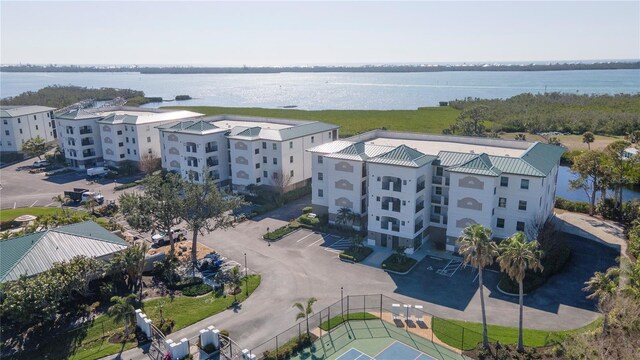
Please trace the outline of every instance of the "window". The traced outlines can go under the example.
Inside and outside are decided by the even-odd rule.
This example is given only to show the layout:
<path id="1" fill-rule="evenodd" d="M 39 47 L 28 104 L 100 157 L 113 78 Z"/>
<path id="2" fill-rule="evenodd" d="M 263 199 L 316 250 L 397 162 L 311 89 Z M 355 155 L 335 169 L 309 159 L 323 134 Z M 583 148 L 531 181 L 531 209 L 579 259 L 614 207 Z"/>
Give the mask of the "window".
<path id="1" fill-rule="evenodd" d="M 38 125 L 35 125 L 35 129 L 38 130 L 39 130 Z"/>
<path id="2" fill-rule="evenodd" d="M 273 164 L 276 165 L 277 165 L 277 158 L 273 158 Z"/>
<path id="3" fill-rule="evenodd" d="M 434 213 L 437 214 L 441 214 L 441 206 L 434 206 Z"/>
<path id="4" fill-rule="evenodd" d="M 508 177 L 501 177 L 500 182 L 500 186 L 503 187 L 508 187 Z"/>
<path id="5" fill-rule="evenodd" d="M 318 156 L 318 164 L 323 164 L 323 156 Z"/>
<path id="6" fill-rule="evenodd" d="M 507 199 L 505 198 L 500 197 L 499 199 L 498 206 L 502 208 L 506 208 Z"/>
<path id="7" fill-rule="evenodd" d="M 122 131 L 120 130 L 118 130 L 117 133 L 117 135 L 122 135 Z"/>
<path id="8" fill-rule="evenodd" d="M 405 206 L 406 206 L 406 201 L 404 200 L 402 200 L 402 205 Z"/>
<path id="9" fill-rule="evenodd" d="M 147 137 L 147 142 L 151 142 L 151 137 Z"/>
<path id="10" fill-rule="evenodd" d="M 263 171 L 263 177 L 266 178 L 268 177 L 268 171 Z"/>
<path id="11" fill-rule="evenodd" d="M 521 210 L 526 211 L 527 209 L 527 201 L 524 201 L 520 200 L 519 202 L 518 209 Z"/>
<path id="12" fill-rule="evenodd" d="M 318 193 L 317 191 L 318 197 L 323 197 L 323 189 L 318 189 Z"/>
<path id="13" fill-rule="evenodd" d="M 330 132 L 328 132 L 328 135 L 331 140 L 332 137 L 332 133 Z"/>
<path id="14" fill-rule="evenodd" d="M 256 163 L 255 166 L 256 169 L 259 169 L 260 167 L 260 163 Z"/>
<path id="15" fill-rule="evenodd" d="M 267 146 L 266 142 L 262 142 L 262 149 L 266 149 L 267 147 Z"/>
<path id="16" fill-rule="evenodd" d="M 505 224 L 505 220 L 502 218 L 497 218 L 497 221 L 496 226 L 499 228 L 504 228 Z"/>
<path id="17" fill-rule="evenodd" d="M 134 149 L 133 151 L 134 155 L 137 155 L 137 150 Z"/>
<path id="18" fill-rule="evenodd" d="M 19 129 L 19 133 L 22 134 L 23 134 L 23 133 L 22 129 Z"/>
<path id="19" fill-rule="evenodd" d="M 5 130 L 5 134 L 7 135 L 11 134 L 9 132 L 9 130 Z"/>
<path id="20" fill-rule="evenodd" d="M 401 225 L 404 226 L 405 226 L 405 221 L 401 221 Z"/>
<path id="21" fill-rule="evenodd" d="M 128 131 L 128 126 L 125 126 L 125 131 Z"/>
<path id="22" fill-rule="evenodd" d="M 323 179 L 323 174 L 324 173 L 320 172 L 318 174 L 318 180 L 322 181 Z"/>
<path id="23" fill-rule="evenodd" d="M 520 188 L 523 189 L 529 189 L 529 180 L 527 179 L 521 179 L 521 183 Z"/>
<path id="24" fill-rule="evenodd" d="M 36 115 L 33 115 L 34 120 L 38 119 L 37 118 Z"/>
<path id="25" fill-rule="evenodd" d="M 380 221 L 380 217 L 378 216 L 376 216 L 376 221 Z"/>
<path id="26" fill-rule="evenodd" d="M 442 187 L 435 187 L 435 194 L 438 195 L 442 195 Z"/>
<path id="27" fill-rule="evenodd" d="M 126 137 L 126 143 L 129 143 L 129 139 L 130 138 Z"/>
<path id="28" fill-rule="evenodd" d="M 289 144 L 289 148 L 292 149 L 293 147 L 293 141 L 290 141 Z"/>
<path id="29" fill-rule="evenodd" d="M 127 154 L 130 154 L 130 149 L 127 149 Z"/>
<path id="30" fill-rule="evenodd" d="M 3 124 L 6 125 L 8 125 L 8 123 L 6 119 L 4 121 L 3 119 Z"/>
<path id="31" fill-rule="evenodd" d="M 134 143 L 136 143 L 136 139 L 134 138 L 132 138 L 132 143 L 136 144 Z"/>
<path id="32" fill-rule="evenodd" d="M 290 163 L 293 163 L 293 156 L 290 156 Z"/>
<path id="33" fill-rule="evenodd" d="M 311 143 L 314 143 L 314 136 L 311 136 Z"/>
<path id="34" fill-rule="evenodd" d="M 153 150 L 150 148 L 148 148 L 148 153 L 151 154 L 153 153 Z"/>
<path id="35" fill-rule="evenodd" d="M 266 164 L 268 161 L 266 156 L 263 156 L 262 161 L 262 162 Z"/>
<path id="36" fill-rule="evenodd" d="M 439 176 L 443 176 L 443 168 L 441 167 L 436 167 L 436 175 Z"/>
<path id="37" fill-rule="evenodd" d="M 524 231 L 525 227 L 525 223 L 520 221 L 518 221 L 516 226 L 516 230 L 519 231 Z"/>
<path id="38" fill-rule="evenodd" d="M 272 144 L 272 149 L 275 150 L 277 150 L 277 144 L 275 143 Z"/>
<path id="39" fill-rule="evenodd" d="M 259 148 L 255 148 L 257 149 L 254 149 L 254 154 L 259 154 Z"/>
<path id="40" fill-rule="evenodd" d="M 407 185 L 407 180 L 403 180 L 403 185 Z"/>
<path id="41" fill-rule="evenodd" d="M 292 177 L 293 179 L 294 175 L 294 170 L 291 170 L 290 173 L 290 177 Z"/>
<path id="42" fill-rule="evenodd" d="M 379 202 L 380 202 L 381 198 L 380 200 L 380 196 L 376 196 L 376 201 Z"/>
<path id="43" fill-rule="evenodd" d="M 124 143 L 123 142 L 119 142 L 119 147 L 123 147 L 124 145 Z"/>
<path id="44" fill-rule="evenodd" d="M 259 177 L 257 178 L 256 179 L 256 183 L 260 183 L 261 182 L 261 178 Z"/>
<path id="45" fill-rule="evenodd" d="M 22 123 L 21 122 L 21 120 L 19 117 L 17 120 L 18 124 Z"/>
<path id="46" fill-rule="evenodd" d="M 125 158 L 125 154 L 120 154 L 120 158 Z"/>

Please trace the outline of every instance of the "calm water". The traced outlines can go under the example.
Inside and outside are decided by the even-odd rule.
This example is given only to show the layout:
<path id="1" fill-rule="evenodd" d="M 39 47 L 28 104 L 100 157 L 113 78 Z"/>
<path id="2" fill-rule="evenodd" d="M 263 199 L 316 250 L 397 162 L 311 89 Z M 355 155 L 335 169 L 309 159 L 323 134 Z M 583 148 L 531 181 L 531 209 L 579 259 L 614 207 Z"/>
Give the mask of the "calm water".
<path id="1" fill-rule="evenodd" d="M 583 190 L 572 191 L 569 187 L 569 181 L 577 178 L 577 176 L 570 171 L 569 167 L 561 166 L 559 170 L 558 181 L 557 196 L 573 201 L 580 201 L 589 202 L 588 198 Z M 640 187 L 635 187 L 633 188 L 623 188 L 623 200 L 628 201 L 636 198 L 640 198 Z M 613 196 L 613 192 L 608 192 L 609 196 Z M 597 200 L 600 196 L 600 192 L 597 193 Z"/>
<path id="2" fill-rule="evenodd" d="M 435 106 L 438 102 L 469 97 L 494 98 L 505 98 L 525 92 L 533 93 L 558 91 L 585 94 L 598 94 L 635 93 L 640 91 L 640 70 L 587 70 L 583 71 L 516 72 L 449 72 L 427 73 L 292 73 L 270 74 L 156 74 L 121 73 L 0 73 L 0 97 L 14 96 L 26 91 L 34 91 L 49 85 L 74 85 L 90 87 L 104 87 L 129 88 L 144 91 L 146 95 L 173 99 L 175 95 L 186 94 L 192 96 L 194 100 L 178 102 L 181 105 L 204 105 L 238 107 L 261 107 L 274 108 L 291 105 L 310 110 L 335 109 L 413 109 L 423 106 Z M 175 103 L 152 104 L 152 108 Z"/>

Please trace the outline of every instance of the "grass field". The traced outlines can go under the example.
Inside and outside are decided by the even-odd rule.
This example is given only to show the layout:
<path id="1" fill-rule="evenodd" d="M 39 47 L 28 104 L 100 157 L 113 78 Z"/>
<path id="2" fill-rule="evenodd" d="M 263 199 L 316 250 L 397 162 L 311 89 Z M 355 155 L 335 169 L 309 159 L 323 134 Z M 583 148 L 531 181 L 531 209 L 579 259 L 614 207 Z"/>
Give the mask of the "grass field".
<path id="1" fill-rule="evenodd" d="M 9 209 L 0 210 L 0 221 L 10 221 L 22 215 L 28 214 L 38 217 L 46 215 L 51 215 L 62 211 L 62 209 L 58 207 L 31 207 L 27 208 L 23 208 Z"/>
<path id="2" fill-rule="evenodd" d="M 450 107 L 430 107 L 417 110 L 389 110 L 385 111 L 375 110 L 333 110 L 311 111 L 292 109 L 240 108 L 218 107 L 170 107 L 172 108 L 192 111 L 210 115 L 228 114 L 254 116 L 271 117 L 323 121 L 341 126 L 340 131 L 340 137 L 345 137 L 375 129 L 385 128 L 389 130 L 440 134 L 447 127 L 454 122 L 460 112 Z"/>
<path id="3" fill-rule="evenodd" d="M 445 320 L 438 318 L 433 318 L 432 327 L 435 335 L 442 341 L 457 348 L 462 347 L 463 350 L 469 350 L 474 349 L 479 342 L 482 342 L 482 324 L 455 320 Z M 551 331 L 528 329 L 523 329 L 523 341 L 525 346 L 536 347 L 541 347 L 551 345 L 560 342 L 568 335 L 592 330 L 599 326 L 603 320 L 599 319 L 581 328 L 563 331 Z M 518 328 L 501 326 L 488 324 L 488 335 L 491 342 L 498 341 L 502 344 L 516 344 L 518 337 Z"/>
<path id="4" fill-rule="evenodd" d="M 123 331 L 124 326 L 121 322 L 115 323 L 108 315 L 102 315 L 93 321 L 89 327 L 65 333 L 50 341 L 35 353 L 20 354 L 12 359 L 19 360 L 51 358 L 68 358 L 74 360 L 87 360 L 98 359 L 102 357 L 135 347 L 136 342 L 128 342 L 124 344 L 113 344 L 108 341 L 109 337 L 118 332 Z M 164 298 L 163 312 L 165 319 L 175 320 L 173 331 L 177 331 L 206 318 L 223 311 L 230 307 L 234 300 L 233 295 L 221 296 L 211 293 L 211 294 L 199 297 L 176 296 L 172 301 L 169 297 Z M 146 314 L 153 320 L 155 324 L 159 324 L 158 303 L 163 299 L 156 299 L 144 302 L 143 307 Z M 250 295 L 259 286 L 261 279 L 259 275 L 250 275 L 248 283 Z M 242 292 L 236 296 L 240 303 L 247 298 L 244 281 L 242 281 Z"/>
<path id="5" fill-rule="evenodd" d="M 582 142 L 582 135 L 560 135 L 556 136 L 562 144 L 566 146 L 570 150 L 588 150 L 588 145 Z M 625 140 L 622 136 L 617 137 L 615 136 L 611 136 L 595 135 L 595 141 L 590 144 L 591 150 L 601 150 L 611 143 L 618 140 Z M 541 136 L 533 134 L 525 133 L 527 141 L 538 141 L 546 143 L 548 141 Z M 518 132 L 514 132 L 512 133 L 505 133 L 501 135 L 502 138 L 507 139 L 514 139 Z"/>

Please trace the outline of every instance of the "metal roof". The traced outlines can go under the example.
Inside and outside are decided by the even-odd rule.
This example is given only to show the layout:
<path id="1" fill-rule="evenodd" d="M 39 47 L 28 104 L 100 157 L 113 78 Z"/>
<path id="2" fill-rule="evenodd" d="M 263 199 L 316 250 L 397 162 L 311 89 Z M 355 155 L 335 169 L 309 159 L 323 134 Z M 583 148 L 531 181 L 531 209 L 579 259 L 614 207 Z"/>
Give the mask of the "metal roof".
<path id="1" fill-rule="evenodd" d="M 491 161 L 488 154 L 483 153 L 476 156 L 470 160 L 460 165 L 447 168 L 447 171 L 453 172 L 473 174 L 477 175 L 494 176 L 498 176 L 502 173 L 501 170 L 494 166 Z"/>
<path id="2" fill-rule="evenodd" d="M 444 167 L 448 167 L 452 166 L 459 165 L 468 161 L 477 155 L 472 153 L 467 153 L 447 151 L 440 151 L 437 156 L 439 160 L 436 160 L 436 164 L 440 165 Z"/>
<path id="3" fill-rule="evenodd" d="M 80 223 L 64 226 L 6 240 L 0 242 L 0 282 L 16 280 L 22 275 L 32 276 L 50 269 L 53 264 L 57 262 L 70 261 L 73 257 L 82 255 L 94 258 L 98 258 L 112 254 L 128 247 L 126 242 L 114 234 L 92 221 L 87 221 Z"/>
<path id="4" fill-rule="evenodd" d="M 545 176 L 556 166 L 566 149 L 560 146 L 536 142 L 520 157 L 525 161 L 541 172 Z"/>
<path id="5" fill-rule="evenodd" d="M 412 167 L 421 167 L 432 162 L 436 159 L 436 156 L 424 154 L 405 145 L 401 145 L 388 152 L 373 158 L 369 159 L 369 162 L 392 165 Z"/>
<path id="6" fill-rule="evenodd" d="M 236 134 L 236 136 L 256 137 L 257 137 L 260 135 L 261 129 L 260 127 L 250 127 Z"/>
<path id="7" fill-rule="evenodd" d="M 25 106 L 21 105 L 9 105 L 5 106 L 0 106 L 0 118 L 10 118 L 51 111 L 55 110 L 55 108 L 33 105 L 29 105 Z"/>
<path id="8" fill-rule="evenodd" d="M 197 134 L 203 134 L 209 132 L 213 130 L 218 130 L 219 128 L 209 122 L 201 120 L 196 121 L 190 120 L 185 121 L 180 122 L 157 126 L 157 128 L 163 131 L 174 132 L 181 132 Z"/>
<path id="9" fill-rule="evenodd" d="M 350 160 L 362 161 L 378 156 L 387 152 L 393 149 L 392 147 L 381 145 L 375 145 L 362 142 L 356 143 L 351 143 L 343 149 L 335 153 L 327 155 L 326 157 L 331 158 Z"/>
<path id="10" fill-rule="evenodd" d="M 331 142 L 325 143 L 312 148 L 307 149 L 306 151 L 325 154 L 330 154 L 338 152 L 349 146 L 354 143 L 349 141 L 337 140 Z"/>

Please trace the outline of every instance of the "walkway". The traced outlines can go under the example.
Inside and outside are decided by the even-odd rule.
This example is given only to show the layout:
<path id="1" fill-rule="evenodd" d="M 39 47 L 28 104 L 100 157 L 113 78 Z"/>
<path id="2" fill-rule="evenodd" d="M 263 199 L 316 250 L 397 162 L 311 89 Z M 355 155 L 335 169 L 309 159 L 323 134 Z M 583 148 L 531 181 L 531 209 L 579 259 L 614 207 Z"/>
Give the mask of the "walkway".
<path id="1" fill-rule="evenodd" d="M 554 224 L 557 230 L 582 237 L 600 242 L 615 248 L 619 247 L 622 255 L 627 257 L 627 242 L 625 238 L 623 226 L 616 222 L 595 217 L 580 213 L 568 212 L 556 209 L 556 216 L 554 219 Z"/>

